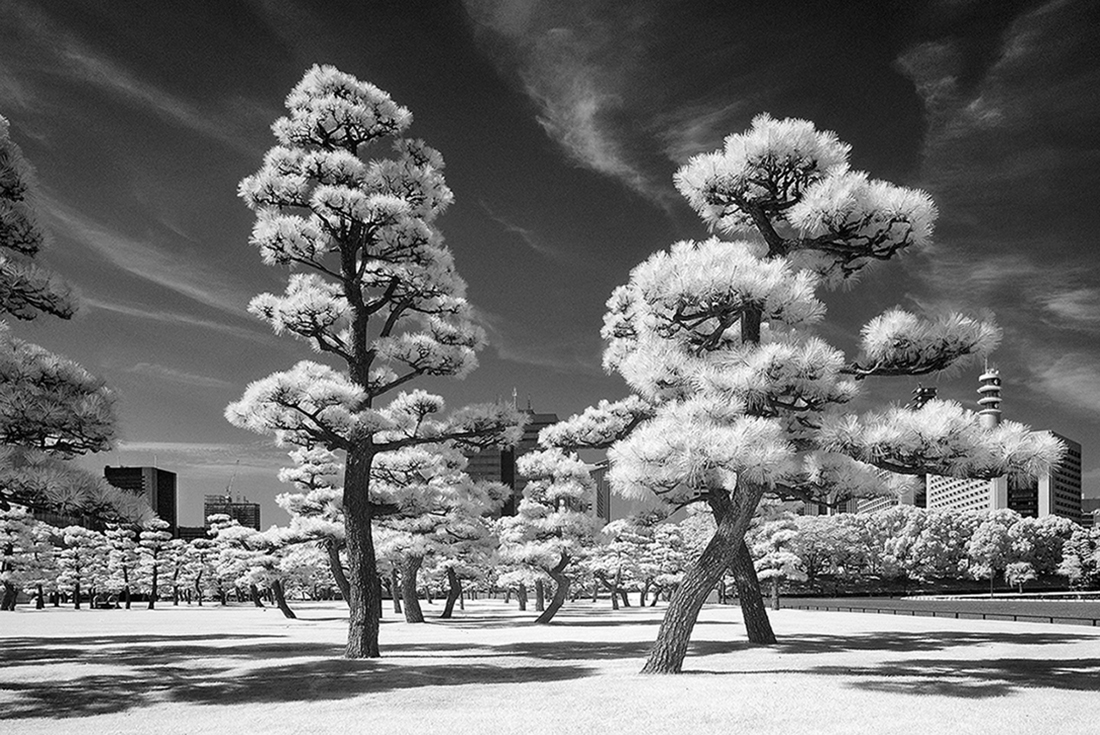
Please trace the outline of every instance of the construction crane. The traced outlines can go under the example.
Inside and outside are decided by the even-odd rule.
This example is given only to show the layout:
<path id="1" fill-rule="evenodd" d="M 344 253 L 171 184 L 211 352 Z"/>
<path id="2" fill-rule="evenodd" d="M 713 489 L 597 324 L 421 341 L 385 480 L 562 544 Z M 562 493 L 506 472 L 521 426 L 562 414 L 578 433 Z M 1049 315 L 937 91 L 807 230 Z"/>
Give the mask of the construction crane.
<path id="1" fill-rule="evenodd" d="M 234 466 L 234 469 L 226 486 L 225 493 L 226 501 L 227 503 L 232 502 L 231 495 L 231 491 L 232 485 L 238 473 L 240 461 L 241 460 L 237 459 Z"/>

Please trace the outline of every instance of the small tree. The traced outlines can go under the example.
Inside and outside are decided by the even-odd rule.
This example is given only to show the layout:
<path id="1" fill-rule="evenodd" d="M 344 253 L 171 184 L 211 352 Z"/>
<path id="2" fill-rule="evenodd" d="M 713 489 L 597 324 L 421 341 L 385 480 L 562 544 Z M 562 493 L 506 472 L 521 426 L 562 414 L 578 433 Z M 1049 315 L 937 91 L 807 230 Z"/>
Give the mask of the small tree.
<path id="1" fill-rule="evenodd" d="M 593 500 L 595 486 L 584 463 L 575 456 L 568 456 L 556 449 L 529 452 L 517 461 L 517 470 L 529 479 L 516 516 L 501 518 L 498 526 L 502 556 L 506 561 L 526 565 L 550 577 L 555 584 L 554 597 L 535 623 L 549 623 L 565 602 L 572 580 L 573 569 L 594 543 L 596 520 L 586 512 Z"/>
<path id="2" fill-rule="evenodd" d="M 1100 528 L 1078 528 L 1063 545 L 1062 559 L 1057 572 L 1067 577 L 1072 588 L 1080 590 L 1091 590 L 1100 588 Z"/>
<path id="3" fill-rule="evenodd" d="M 59 556 L 59 565 L 58 587 L 71 590 L 75 610 L 81 608 L 81 595 L 87 592 L 90 601 L 94 601 L 95 588 L 107 580 L 107 559 L 108 549 L 105 537 L 98 532 L 78 526 L 69 526 L 61 531 L 64 543 L 64 547 Z"/>
<path id="4" fill-rule="evenodd" d="M 793 550 L 793 543 L 803 530 L 790 512 L 777 512 L 774 517 L 760 524 L 751 534 L 753 541 L 751 549 L 754 557 L 758 578 L 770 583 L 772 595 L 772 607 L 776 610 L 780 609 L 780 587 L 783 581 L 805 579 L 806 575 L 801 570 L 802 560 Z"/>
<path id="5" fill-rule="evenodd" d="M 137 541 L 137 531 L 129 524 L 110 523 L 104 532 L 109 548 L 108 561 L 109 585 L 111 589 L 123 592 L 125 609 L 131 609 L 131 596 L 133 579 L 141 558 Z"/>
<path id="6" fill-rule="evenodd" d="M 33 544 L 33 528 L 36 522 L 24 509 L 16 507 L 0 511 L 0 611 L 14 610 L 19 590 L 25 583 L 27 575 L 32 571 L 33 563 L 28 552 Z"/>
<path id="7" fill-rule="evenodd" d="M 242 182 L 239 192 L 258 217 L 251 237 L 266 263 L 305 270 L 290 277 L 285 295 L 262 294 L 253 300 L 249 310 L 271 324 L 277 333 L 287 332 L 346 365 L 345 371 L 308 361 L 252 384 L 240 401 L 227 407 L 226 417 L 236 425 L 275 436 L 278 442 L 301 447 L 322 447 L 344 454 L 343 498 L 349 566 L 350 608 L 347 658 L 378 657 L 380 597 L 372 530 L 375 520 L 394 510 L 374 497 L 370 472 L 378 455 L 410 446 L 457 441 L 475 447 L 517 442 L 520 416 L 513 408 L 505 405 L 470 407 L 441 420 L 442 400 L 421 391 L 400 395 L 386 407 L 378 407 L 383 398 L 421 376 L 462 376 L 476 366 L 475 352 L 484 342 L 484 332 L 474 324 L 464 287 L 434 221 L 453 199 L 442 174 L 443 157 L 421 141 L 403 137 L 413 116 L 381 90 L 333 68 L 314 66 L 287 97 L 288 114 L 272 126 L 279 143 L 266 155 L 262 169 Z M 360 156 L 388 138 L 394 155 L 366 161 Z"/>
<path id="8" fill-rule="evenodd" d="M 970 562 L 970 574 L 976 579 L 988 578 L 990 585 L 990 596 L 993 597 L 995 577 L 1003 573 L 1010 562 L 1012 542 L 1008 529 L 1019 520 L 1019 515 L 1009 510 L 990 512 L 973 533 L 966 547 Z"/>
<path id="9" fill-rule="evenodd" d="M 149 594 L 148 609 L 153 610 L 159 594 L 159 583 L 162 572 L 171 565 L 170 555 L 172 537 L 171 533 L 167 530 L 170 526 L 169 522 L 155 518 L 143 524 L 139 537 L 138 548 L 141 559 L 140 570 L 146 583 L 146 588 Z"/>

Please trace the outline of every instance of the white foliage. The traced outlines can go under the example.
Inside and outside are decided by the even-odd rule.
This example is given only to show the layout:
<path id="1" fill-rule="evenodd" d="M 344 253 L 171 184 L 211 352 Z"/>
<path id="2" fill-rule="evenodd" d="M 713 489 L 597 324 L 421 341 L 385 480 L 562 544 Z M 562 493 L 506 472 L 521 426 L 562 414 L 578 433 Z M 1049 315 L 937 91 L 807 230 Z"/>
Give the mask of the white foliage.
<path id="1" fill-rule="evenodd" d="M 727 136 L 723 150 L 694 157 L 674 175 L 676 186 L 706 223 L 728 232 L 750 232 L 755 223 L 747 210 L 751 205 L 769 211 L 781 211 L 797 201 L 806 187 L 825 176 L 846 167 L 850 146 L 839 141 L 835 133 L 828 131 L 817 131 L 810 121 L 795 119 L 775 120 L 765 113 L 754 118 L 751 128 L 743 133 Z"/>
<path id="2" fill-rule="evenodd" d="M 859 370 L 865 374 L 917 374 L 960 364 L 961 358 L 987 356 L 999 345 L 1001 333 L 994 323 L 980 321 L 958 314 L 953 314 L 934 320 L 923 319 L 899 308 L 894 308 L 875 318 L 863 327 L 861 334 L 862 357 Z"/>

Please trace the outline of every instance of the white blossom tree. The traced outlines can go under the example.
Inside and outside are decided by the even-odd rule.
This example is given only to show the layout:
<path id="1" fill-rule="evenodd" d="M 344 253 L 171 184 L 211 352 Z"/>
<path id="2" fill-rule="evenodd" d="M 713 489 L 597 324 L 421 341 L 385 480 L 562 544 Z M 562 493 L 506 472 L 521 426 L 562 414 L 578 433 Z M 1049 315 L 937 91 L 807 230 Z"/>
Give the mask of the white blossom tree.
<path id="1" fill-rule="evenodd" d="M 1058 573 L 1066 577 L 1073 589 L 1091 590 L 1100 588 L 1100 527 L 1078 528 L 1064 544 L 1062 551 L 1062 560 L 1058 567 Z"/>
<path id="2" fill-rule="evenodd" d="M 653 674 L 679 672 L 694 624 L 705 597 L 735 560 L 760 499 L 773 487 L 797 489 L 813 478 L 809 461 L 844 463 L 861 473 L 862 466 L 909 475 L 930 473 L 967 477 L 1033 474 L 1059 458 L 1062 448 L 1055 440 L 1011 421 L 984 431 L 973 413 L 947 401 L 931 401 L 917 411 L 897 409 L 861 417 L 840 410 L 858 393 L 858 381 L 874 377 L 923 375 L 950 367 L 960 359 L 988 353 L 1000 339 L 996 327 L 959 315 L 925 319 L 895 308 L 871 320 L 862 331 L 861 354 L 851 360 L 812 332 L 826 314 L 817 290 L 849 280 L 871 263 L 929 243 L 936 212 L 927 194 L 871 179 L 848 168 L 849 146 L 806 121 L 758 116 L 748 131 L 728 137 L 722 150 L 694 157 L 675 177 L 678 188 L 712 229 L 746 239 L 678 243 L 642 262 L 610 297 L 604 328 L 606 367 L 619 373 L 639 396 L 655 406 L 654 414 L 610 450 L 612 487 L 628 497 L 655 498 L 672 507 L 701 502 L 709 505 L 717 525 L 715 534 L 674 595 L 644 670 Z"/>
<path id="3" fill-rule="evenodd" d="M 288 333 L 344 366 L 342 370 L 307 360 L 250 385 L 241 400 L 227 407 L 226 417 L 236 425 L 275 436 L 278 442 L 300 447 L 321 447 L 344 454 L 343 492 L 350 587 L 349 633 L 346 654 L 349 658 L 378 657 L 380 594 L 371 530 L 374 520 L 393 510 L 372 496 L 371 469 L 379 454 L 425 443 L 461 442 L 473 448 L 518 441 L 519 413 L 505 405 L 471 406 L 442 419 L 443 400 L 421 391 L 400 394 L 385 406 L 380 401 L 421 376 L 463 376 L 476 366 L 475 352 L 484 342 L 484 331 L 475 325 L 449 250 L 445 247 L 435 221 L 453 197 L 442 176 L 443 157 L 421 141 L 404 137 L 412 115 L 378 88 L 331 67 L 314 66 L 286 98 L 289 114 L 272 125 L 278 144 L 267 153 L 260 171 L 242 181 L 239 192 L 258 217 L 251 238 L 267 264 L 295 268 L 284 295 L 262 294 L 253 300 L 249 309 L 280 333 Z M 375 145 L 387 139 L 393 143 L 389 158 Z"/>

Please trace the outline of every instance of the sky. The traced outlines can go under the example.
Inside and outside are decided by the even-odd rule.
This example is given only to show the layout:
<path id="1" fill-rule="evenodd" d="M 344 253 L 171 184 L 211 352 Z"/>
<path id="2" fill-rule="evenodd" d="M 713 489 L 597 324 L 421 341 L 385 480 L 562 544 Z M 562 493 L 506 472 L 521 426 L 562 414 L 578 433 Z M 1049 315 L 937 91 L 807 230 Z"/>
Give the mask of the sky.
<path id="1" fill-rule="evenodd" d="M 304 343 L 275 335 L 245 308 L 257 292 L 283 292 L 287 272 L 264 264 L 248 241 L 253 216 L 236 194 L 237 182 L 258 169 L 286 95 L 313 63 L 329 64 L 379 86 L 414 113 L 411 132 L 442 152 L 455 202 L 439 222 L 491 341 L 465 380 L 425 379 L 418 386 L 445 396 L 450 407 L 505 398 L 563 417 L 628 392 L 620 379 L 602 372 L 599 331 L 606 300 L 639 261 L 677 241 L 710 234 L 673 188 L 672 175 L 692 154 L 714 150 L 759 113 L 808 119 L 852 145 L 852 166 L 884 180 L 930 191 L 940 211 L 934 246 L 872 269 L 855 287 L 826 293 L 825 337 L 854 357 L 860 325 L 894 305 L 931 314 L 955 310 L 997 320 L 1005 339 L 991 360 L 1003 376 L 1004 416 L 1082 442 L 1086 494 L 1100 495 L 1100 178 L 1100 5 L 1089 0 L 1041 2 L 738 2 L 578 0 L 174 3 L 4 0 L 0 34 L 0 111 L 36 172 L 36 207 L 52 243 L 42 259 L 75 287 L 83 307 L 69 323 L 47 317 L 13 325 L 16 335 L 80 362 L 117 392 L 120 438 L 117 450 L 80 460 L 98 473 L 104 464 L 155 465 L 179 473 L 180 524 L 201 525 L 203 494 L 231 492 L 261 503 L 264 526 L 287 520 L 273 498 L 288 489 L 274 475 L 290 461 L 269 439 L 228 425 L 222 411 L 251 382 L 313 355 Z M 916 380 L 865 380 L 856 411 L 906 402 Z M 923 382 L 974 408 L 979 365 Z"/>

